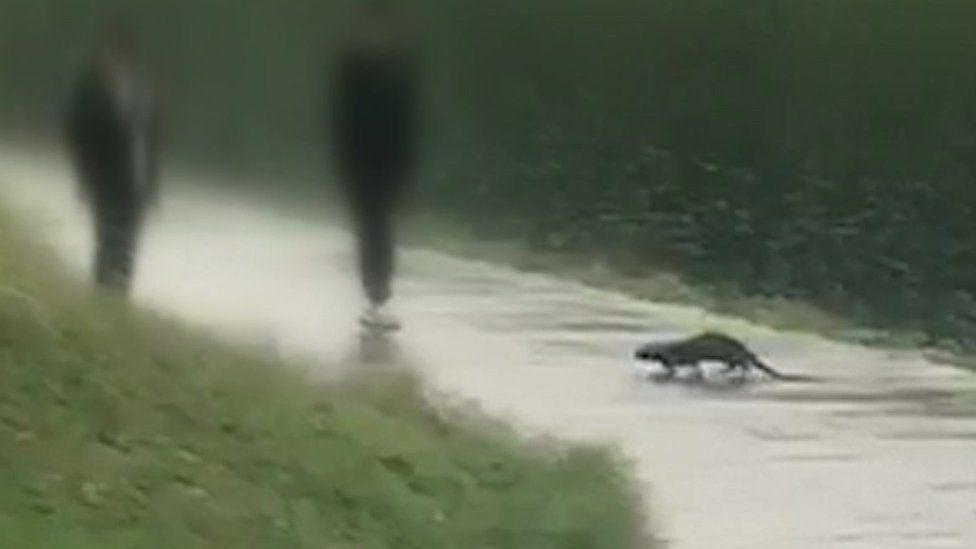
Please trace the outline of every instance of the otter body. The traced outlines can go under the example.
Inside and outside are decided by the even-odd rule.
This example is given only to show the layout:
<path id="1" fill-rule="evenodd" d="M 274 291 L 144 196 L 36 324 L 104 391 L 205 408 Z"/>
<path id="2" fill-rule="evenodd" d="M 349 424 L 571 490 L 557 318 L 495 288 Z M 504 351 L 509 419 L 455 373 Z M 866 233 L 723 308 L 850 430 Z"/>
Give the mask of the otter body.
<path id="1" fill-rule="evenodd" d="M 812 379 L 804 376 L 782 374 L 761 361 L 745 344 L 730 336 L 716 332 L 705 332 L 688 338 L 669 342 L 649 343 L 637 349 L 634 356 L 639 360 L 657 362 L 665 368 L 667 377 L 673 376 L 677 368 L 683 366 L 698 368 L 701 362 L 712 361 L 724 363 L 727 367 L 726 372 L 740 371 L 744 373 L 751 369 L 757 369 L 776 379 L 783 380 L 804 381 Z"/>

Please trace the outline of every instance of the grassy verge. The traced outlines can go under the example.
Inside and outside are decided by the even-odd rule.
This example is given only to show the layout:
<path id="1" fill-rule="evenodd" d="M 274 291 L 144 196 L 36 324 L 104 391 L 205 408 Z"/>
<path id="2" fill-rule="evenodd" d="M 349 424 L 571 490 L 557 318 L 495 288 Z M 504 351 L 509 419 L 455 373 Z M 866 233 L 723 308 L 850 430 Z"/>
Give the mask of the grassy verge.
<path id="1" fill-rule="evenodd" d="M 244 548 L 248 547 L 413 548 L 621 548 L 638 545 L 641 524 L 631 480 L 617 459 L 601 449 L 522 441 L 505 427 L 457 410 L 435 409 L 424 402 L 418 385 L 405 375 L 352 380 L 341 386 L 323 386 L 299 372 L 252 354 L 221 347 L 179 325 L 88 292 L 63 278 L 40 247 L 20 237 L 6 218 L 0 217 L 0 538 L 4 547 L 85 548 Z"/>
<path id="2" fill-rule="evenodd" d="M 924 350 L 930 359 L 976 371 L 976 356 L 950 339 L 937 340 L 923 331 L 874 328 L 804 302 L 790 299 L 747 295 L 738 289 L 733 281 L 726 285 L 705 286 L 688 282 L 678 273 L 654 269 L 647 265 L 609 265 L 574 252 L 536 249 L 523 242 L 486 237 L 468 227 L 445 220 L 444 216 L 423 212 L 413 212 L 403 225 L 406 229 L 402 239 L 405 244 L 433 249 L 459 257 L 494 262 L 527 272 L 546 273 L 577 281 L 589 286 L 617 291 L 641 299 L 699 307 L 714 313 L 742 318 L 768 327 L 814 333 L 832 340 L 891 350 Z M 304 219 L 310 222 L 342 222 L 345 214 L 336 205 L 337 197 L 324 193 L 319 201 L 301 200 L 273 191 L 255 195 L 255 201 L 282 215 Z"/>
<path id="3" fill-rule="evenodd" d="M 406 240 L 409 244 L 433 248 L 456 256 L 495 262 L 528 272 L 548 273 L 574 280 L 590 286 L 617 291 L 642 299 L 700 307 L 713 313 L 738 317 L 769 327 L 815 333 L 833 340 L 892 350 L 924 349 L 932 359 L 976 370 L 976 356 L 966 352 L 950 341 L 933 342 L 927 333 L 874 329 L 800 301 L 744 295 L 733 286 L 704 286 L 687 282 L 678 274 L 654 269 L 645 265 L 624 266 L 606 264 L 573 252 L 535 249 L 522 242 L 485 238 L 471 230 L 443 220 L 437 216 L 417 215 L 409 225 Z"/>

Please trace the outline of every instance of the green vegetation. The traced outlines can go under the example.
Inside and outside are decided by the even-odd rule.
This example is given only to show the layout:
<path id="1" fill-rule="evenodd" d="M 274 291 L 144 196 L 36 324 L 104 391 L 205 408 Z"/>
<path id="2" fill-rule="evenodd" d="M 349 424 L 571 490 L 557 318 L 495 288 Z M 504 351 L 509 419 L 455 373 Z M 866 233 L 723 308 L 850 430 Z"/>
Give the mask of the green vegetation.
<path id="1" fill-rule="evenodd" d="M 438 548 L 621 548 L 635 545 L 640 523 L 634 489 L 620 464 L 600 449 L 523 442 L 503 427 L 461 410 L 425 405 L 418 384 L 405 374 L 386 373 L 360 376 L 338 386 L 326 385 L 260 355 L 222 348 L 174 323 L 89 292 L 62 278 L 42 248 L 19 237 L 6 220 L 0 220 L 0 487 L 0 537 L 5 547 L 84 548 L 259 547 Z"/>
<path id="2" fill-rule="evenodd" d="M 803 301 L 858 324 L 925 334 L 927 342 L 976 349 L 976 214 L 976 34 L 971 32 L 976 3 L 964 1 L 620 0 L 517 1 L 416 0 L 431 62 L 430 158 L 423 180 L 421 201 L 435 214 L 465 225 L 476 237 L 521 242 L 534 252 L 568 254 L 597 260 L 633 277 L 673 271 L 694 286 L 721 287 L 763 299 Z M 345 2 L 228 0 L 117 1 L 13 0 L 0 4 L 0 109 L 6 128 L 28 131 L 47 123 L 101 16 L 122 3 L 145 23 L 147 38 L 172 98 L 172 158 L 214 167 L 255 180 L 291 181 L 305 189 L 323 179 L 321 70 L 329 35 Z"/>
<path id="3" fill-rule="evenodd" d="M 976 4 L 960 2 L 802 2 L 767 0 L 718 0 L 635 2 L 621 0 L 602 3 L 575 1 L 558 10 L 534 3 L 518 9 L 506 1 L 486 4 L 470 31 L 484 46 L 472 50 L 463 82 L 478 81 L 465 109 L 478 129 L 431 181 L 431 208 L 468 227 L 476 238 L 520 242 L 533 253 L 575 256 L 636 278 L 674 271 L 693 286 L 722 294 L 805 302 L 861 325 L 926 334 L 925 343 L 953 345 L 968 351 L 976 347 L 976 217 L 972 208 L 976 197 L 976 37 L 964 27 L 976 17 Z"/>

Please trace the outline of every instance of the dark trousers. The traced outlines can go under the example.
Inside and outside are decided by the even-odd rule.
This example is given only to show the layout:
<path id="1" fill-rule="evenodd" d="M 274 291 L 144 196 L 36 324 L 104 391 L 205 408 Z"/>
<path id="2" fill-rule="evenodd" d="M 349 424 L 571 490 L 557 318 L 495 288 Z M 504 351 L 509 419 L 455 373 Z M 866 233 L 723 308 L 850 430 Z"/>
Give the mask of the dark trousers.
<path id="1" fill-rule="evenodd" d="M 348 184 L 347 194 L 356 238 L 361 282 L 371 305 L 381 305 L 387 302 L 391 295 L 391 281 L 395 266 L 395 251 L 394 218 L 397 200 L 402 182 L 402 178 L 390 176 L 382 177 L 374 175 L 370 177 L 354 177 L 346 179 Z"/>
<path id="2" fill-rule="evenodd" d="M 137 200 L 125 201 L 114 200 L 110 201 L 103 199 L 92 204 L 94 218 L 95 242 L 94 275 L 96 284 L 103 288 L 120 292 L 127 295 L 130 291 L 138 242 L 142 225 L 143 207 Z"/>
<path id="3" fill-rule="evenodd" d="M 382 305 L 391 297 L 391 280 L 394 268 L 394 240 L 391 208 L 361 206 L 354 209 L 354 220 L 357 242 L 361 282 L 371 305 Z"/>

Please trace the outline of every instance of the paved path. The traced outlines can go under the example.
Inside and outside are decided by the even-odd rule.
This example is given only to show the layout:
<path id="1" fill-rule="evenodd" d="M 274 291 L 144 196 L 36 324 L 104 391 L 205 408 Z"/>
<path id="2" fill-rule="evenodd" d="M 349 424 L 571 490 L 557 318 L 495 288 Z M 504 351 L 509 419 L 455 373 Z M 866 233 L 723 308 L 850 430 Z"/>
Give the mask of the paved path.
<path id="1" fill-rule="evenodd" d="M 396 296 L 406 327 L 395 341 L 401 354 L 422 370 L 433 387 L 476 400 L 490 412 L 511 419 L 529 431 L 549 432 L 567 438 L 615 442 L 634 460 L 641 479 L 649 483 L 648 499 L 657 527 L 676 549 L 879 549 L 976 548 L 976 418 L 950 411 L 959 392 L 976 390 L 976 376 L 926 362 L 916 354 L 892 354 L 832 343 L 811 336 L 771 331 L 690 308 L 658 305 L 554 279 L 420 251 L 406 251 Z M 347 237 L 336 230 L 281 217 L 245 203 L 174 190 L 146 235 L 135 294 L 140 301 L 232 336 L 274 345 L 283 353 L 312 358 L 320 364 L 345 364 L 363 350 L 355 328 L 360 302 Z M 653 384 L 639 379 L 629 358 L 633 347 L 650 338 L 682 334 L 706 325 L 734 330 L 783 370 L 827 376 L 831 381 L 816 385 L 793 385 L 761 382 L 735 388 L 726 384 Z M 0 191 L 4 201 L 37 218 L 41 234 L 79 275 L 86 276 L 90 237 L 61 166 L 9 153 L 0 155 Z"/>

